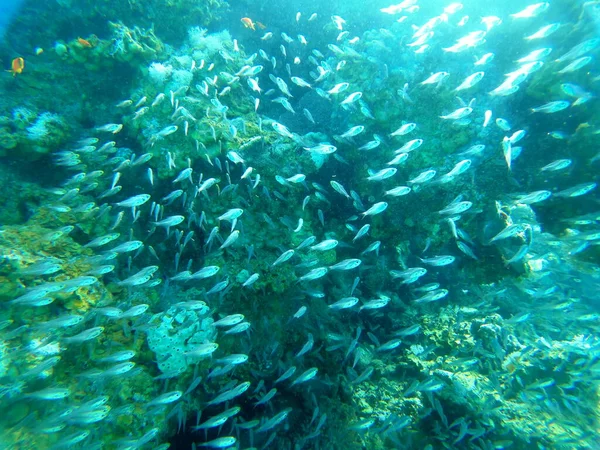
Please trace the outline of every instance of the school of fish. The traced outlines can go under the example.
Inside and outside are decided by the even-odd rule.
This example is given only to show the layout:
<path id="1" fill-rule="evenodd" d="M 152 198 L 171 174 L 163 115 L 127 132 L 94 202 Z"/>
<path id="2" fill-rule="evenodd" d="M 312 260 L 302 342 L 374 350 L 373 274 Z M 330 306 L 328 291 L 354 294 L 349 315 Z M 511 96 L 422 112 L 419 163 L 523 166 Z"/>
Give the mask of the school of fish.
<path id="1" fill-rule="evenodd" d="M 83 250 L 76 258 L 59 258 L 40 250 L 35 262 L 11 274 L 22 287 L 0 310 L 0 350 L 8 368 L 0 374 L 0 400 L 8 407 L 28 411 L 5 432 L 34 429 L 38 448 L 176 449 L 174 434 L 186 434 L 193 448 L 376 448 L 464 448 L 474 449 L 523 448 L 532 441 L 540 448 L 595 448 L 599 443 L 592 424 L 600 412 L 584 401 L 600 378 L 600 317 L 590 301 L 600 287 L 597 265 L 600 234 L 597 190 L 600 128 L 592 116 L 600 83 L 598 30 L 562 19 L 554 2 L 527 3 L 498 15 L 481 15 L 482 4 L 438 2 L 426 10 L 415 0 L 405 0 L 378 10 L 382 28 L 362 31 L 349 18 L 301 12 L 285 19 L 288 30 L 265 29 L 244 17 L 243 30 L 210 60 L 197 60 L 185 45 L 173 55 L 194 78 L 188 86 L 157 85 L 112 105 L 112 123 L 95 123 L 77 142 L 53 155 L 54 169 L 66 173 L 64 183 L 46 191 L 52 200 L 38 207 L 64 222 L 43 234 L 52 249 L 77 241 Z M 86 312 L 65 305 L 77 292 L 104 292 Z M 522 414 L 536 417 L 526 436 L 510 424 Z M 593 154 L 581 154 L 570 142 L 596 142 Z M 493 389 L 497 397 L 477 404 L 475 391 Z M 523 414 L 507 410 L 509 404 L 522 405 Z M 465 373 L 483 374 L 466 383 Z M 554 435 L 541 431 L 555 423 Z M 581 328 L 569 335 L 570 322 Z"/>

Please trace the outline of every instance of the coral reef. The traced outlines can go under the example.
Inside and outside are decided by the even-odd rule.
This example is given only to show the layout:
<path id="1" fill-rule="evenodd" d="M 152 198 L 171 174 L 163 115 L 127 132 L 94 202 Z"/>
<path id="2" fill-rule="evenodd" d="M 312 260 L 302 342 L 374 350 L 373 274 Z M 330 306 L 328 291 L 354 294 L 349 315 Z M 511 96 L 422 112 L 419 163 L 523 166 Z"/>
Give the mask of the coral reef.
<path id="1" fill-rule="evenodd" d="M 592 71 L 559 72 L 575 58 L 597 58 L 598 42 L 589 38 L 580 8 L 565 7 L 564 23 L 550 36 L 552 59 L 523 61 L 531 26 L 500 6 L 497 19 L 484 5 L 396 5 L 367 12 L 353 4 L 287 14 L 292 5 L 261 9 L 250 2 L 228 5 L 220 0 L 63 1 L 27 3 L 0 48 L 3 61 L 24 54 L 25 68 L 0 77 L 0 181 L 4 193 L 0 220 L 0 443 L 8 448 L 92 448 L 123 449 L 211 447 L 368 449 L 437 448 L 596 448 L 598 444 L 598 292 L 597 123 Z M 559 98 L 569 98 L 568 108 L 548 113 L 543 121 L 533 110 Z M 460 87 L 479 70 L 476 64 L 488 50 L 491 59 L 473 86 Z M 499 95 L 496 85 L 507 80 L 515 84 Z M 564 57 L 585 43 L 580 56 Z M 551 22 L 555 15 L 526 18 Z M 381 21 L 387 9 L 399 16 Z"/>

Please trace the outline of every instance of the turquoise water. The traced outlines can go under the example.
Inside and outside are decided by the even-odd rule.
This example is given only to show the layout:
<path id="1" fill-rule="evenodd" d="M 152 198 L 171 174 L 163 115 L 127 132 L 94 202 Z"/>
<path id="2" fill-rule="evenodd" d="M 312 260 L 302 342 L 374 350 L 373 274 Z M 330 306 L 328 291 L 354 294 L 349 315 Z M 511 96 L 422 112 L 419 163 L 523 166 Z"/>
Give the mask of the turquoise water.
<path id="1" fill-rule="evenodd" d="M 350 449 L 599 449 L 600 305 L 598 176 L 600 139 L 598 2 L 453 2 L 407 0 L 403 2 L 242 2 L 175 0 L 127 1 L 51 0 L 2 6 L 0 57 L 6 71 L 0 75 L 0 199 L 0 449 L 179 449 L 202 448 Z"/>

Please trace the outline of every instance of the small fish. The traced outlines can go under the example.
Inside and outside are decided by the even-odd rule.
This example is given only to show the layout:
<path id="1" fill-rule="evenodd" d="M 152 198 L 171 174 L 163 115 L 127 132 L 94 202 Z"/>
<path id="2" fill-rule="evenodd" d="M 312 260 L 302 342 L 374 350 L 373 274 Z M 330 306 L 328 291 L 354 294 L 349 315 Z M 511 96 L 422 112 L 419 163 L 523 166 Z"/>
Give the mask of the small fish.
<path id="1" fill-rule="evenodd" d="M 299 77 L 291 77 L 291 81 L 298 86 L 301 87 L 311 88 L 312 87 L 311 84 L 310 84 L 303 79 Z"/>
<path id="2" fill-rule="evenodd" d="M 218 344 L 214 343 L 208 343 L 202 344 L 197 346 L 190 350 L 184 353 L 185 356 L 191 358 L 200 358 L 211 355 L 213 353 L 219 348 Z"/>
<path id="3" fill-rule="evenodd" d="M 231 209 L 217 218 L 218 221 L 224 220 L 225 221 L 230 221 L 230 222 L 238 218 L 243 214 L 244 210 L 239 208 L 234 208 L 236 209 Z"/>
<path id="4" fill-rule="evenodd" d="M 330 180 L 330 184 L 334 190 L 349 199 L 350 199 L 350 195 L 349 195 L 344 187 L 338 182 L 334 180 Z"/>
<path id="5" fill-rule="evenodd" d="M 434 84 L 438 84 L 438 85 L 442 82 L 449 76 L 448 72 L 441 71 L 433 74 L 419 84 L 423 85 Z"/>
<path id="6" fill-rule="evenodd" d="M 315 236 L 311 236 L 307 238 L 301 243 L 296 247 L 296 250 L 301 250 L 299 249 L 305 248 L 312 245 L 315 241 L 316 243 L 316 238 Z"/>
<path id="7" fill-rule="evenodd" d="M 550 5 L 549 2 L 542 2 L 538 3 L 532 4 L 522 10 L 516 13 L 509 15 L 515 19 L 524 18 L 531 18 L 537 16 L 548 9 Z"/>
<path id="8" fill-rule="evenodd" d="M 257 273 L 255 273 L 248 277 L 248 279 L 246 279 L 242 285 L 243 287 L 247 287 L 255 283 L 259 278 L 259 274 Z"/>
<path id="9" fill-rule="evenodd" d="M 313 124 L 317 124 L 316 123 L 311 113 L 308 109 L 304 108 L 303 111 L 304 116 Z"/>
<path id="10" fill-rule="evenodd" d="M 282 411 L 270 419 L 266 420 L 261 426 L 261 427 L 257 429 L 257 433 L 268 431 L 284 421 L 292 410 L 292 408 L 287 408 Z"/>
<path id="11" fill-rule="evenodd" d="M 321 278 L 327 274 L 328 270 L 326 267 L 319 267 L 321 268 L 316 268 L 312 270 L 303 276 L 298 279 L 300 281 L 310 281 L 315 280 Z"/>
<path id="12" fill-rule="evenodd" d="M 174 184 L 180 182 L 184 180 L 189 180 L 191 183 L 191 178 L 193 170 L 192 168 L 187 168 L 183 170 L 178 174 L 178 176 L 171 182 Z"/>
<path id="13" fill-rule="evenodd" d="M 221 414 L 210 418 L 204 422 L 196 426 L 193 426 L 192 429 L 194 431 L 205 429 L 211 429 L 209 428 L 219 427 L 225 423 L 228 419 L 230 418 Z"/>
<path id="14" fill-rule="evenodd" d="M 492 117 L 493 113 L 491 110 L 486 110 L 484 114 L 484 121 L 482 126 L 485 128 L 487 127 Z"/>
<path id="15" fill-rule="evenodd" d="M 185 219 L 185 217 L 180 215 L 173 215 L 175 216 L 170 216 L 158 222 L 153 222 L 151 223 L 155 226 L 168 228 L 181 224 Z"/>
<path id="16" fill-rule="evenodd" d="M 229 284 L 229 280 L 227 277 L 225 280 L 218 283 L 214 285 L 211 289 L 206 292 L 206 296 L 211 294 L 220 292 L 224 290 Z"/>
<path id="17" fill-rule="evenodd" d="M 345 82 L 343 82 L 335 85 L 335 86 L 326 92 L 329 94 L 336 94 L 340 93 L 344 91 L 349 87 L 349 83 Z"/>
<path id="18" fill-rule="evenodd" d="M 457 246 L 462 253 L 475 260 L 479 260 L 475 254 L 471 248 L 465 243 L 457 239 L 456 244 Z"/>
<path id="19" fill-rule="evenodd" d="M 401 345 L 402 341 L 399 339 L 393 339 L 381 345 L 377 348 L 377 351 L 388 351 L 393 350 L 397 348 Z"/>
<path id="20" fill-rule="evenodd" d="M 228 365 L 239 365 L 244 363 L 248 361 L 248 355 L 244 354 L 234 354 L 221 358 L 217 359 L 216 362 L 222 363 Z"/>
<path id="21" fill-rule="evenodd" d="M 228 247 L 230 246 L 238 239 L 240 235 L 240 231 L 239 230 L 235 230 L 230 234 L 219 248 L 219 249 L 223 249 Z"/>
<path id="22" fill-rule="evenodd" d="M 255 407 L 261 405 L 268 403 L 277 393 L 277 389 L 276 388 L 272 388 L 269 392 L 264 395 L 256 404 L 255 402 Z"/>
<path id="23" fill-rule="evenodd" d="M 346 297 L 348 298 L 343 298 L 332 304 L 328 306 L 331 309 L 339 310 L 342 309 L 347 309 L 352 307 L 356 305 L 359 301 L 359 299 L 355 297 Z"/>
<path id="24" fill-rule="evenodd" d="M 213 276 L 217 273 L 219 272 L 220 268 L 219 266 L 207 266 L 194 273 L 189 277 L 192 279 L 203 279 L 208 278 Z"/>
<path id="25" fill-rule="evenodd" d="M 347 259 L 328 267 L 330 268 L 328 269 L 331 270 L 339 270 L 344 271 L 351 270 L 361 265 L 362 261 L 359 259 Z"/>
<path id="26" fill-rule="evenodd" d="M 292 366 L 284 372 L 279 378 L 274 381 L 274 384 L 276 384 L 290 378 L 292 376 L 293 376 L 296 371 L 297 368 L 294 366 Z"/>
<path id="27" fill-rule="evenodd" d="M 306 180 L 306 175 L 302 174 L 297 174 L 286 179 L 287 182 L 296 183 L 301 183 Z"/>
<path id="28" fill-rule="evenodd" d="M 568 167 L 572 164 L 572 160 L 568 159 L 561 159 L 554 161 L 541 168 L 540 171 L 557 171 L 562 170 Z"/>
<path id="29" fill-rule="evenodd" d="M 94 339 L 102 334 L 105 328 L 100 326 L 98 327 L 94 327 L 86 330 L 74 336 L 71 336 L 64 339 L 65 343 L 82 343 Z"/>
<path id="30" fill-rule="evenodd" d="M 381 181 L 391 177 L 396 174 L 397 170 L 396 168 L 386 168 L 372 174 L 371 176 L 367 177 L 367 180 L 372 181 Z"/>
<path id="31" fill-rule="evenodd" d="M 249 387 L 251 383 L 249 382 L 243 382 L 233 388 L 223 392 L 216 397 L 212 400 L 207 403 L 207 405 L 214 405 L 229 401 L 243 394 Z"/>
<path id="32" fill-rule="evenodd" d="M 536 191 L 519 197 L 517 201 L 519 203 L 528 205 L 540 202 L 546 200 L 553 194 L 549 191 L 545 190 Z"/>
<path id="33" fill-rule="evenodd" d="M 349 138 L 354 137 L 358 135 L 364 131 L 365 127 L 361 125 L 357 126 L 352 127 L 340 136 L 345 139 Z"/>
<path id="34" fill-rule="evenodd" d="M 416 184 L 421 184 L 426 182 L 434 178 L 437 172 L 436 170 L 431 169 L 421 173 L 414 178 L 406 182 Z"/>
<path id="35" fill-rule="evenodd" d="M 383 195 L 397 197 L 406 195 L 412 191 L 412 188 L 405 186 L 399 186 L 389 190 L 385 191 Z"/>
<path id="36" fill-rule="evenodd" d="M 148 406 L 164 405 L 172 403 L 178 400 L 182 397 L 183 393 L 182 391 L 172 391 L 160 395 L 152 400 L 145 405 Z"/>
<path id="37" fill-rule="evenodd" d="M 398 153 L 391 161 L 387 162 L 387 165 L 399 165 L 406 161 L 408 159 L 409 155 L 408 153 Z"/>
<path id="38" fill-rule="evenodd" d="M 120 202 L 116 203 L 117 206 L 124 207 L 137 207 L 142 205 L 146 203 L 151 197 L 150 195 L 146 194 L 141 194 L 129 198 Z"/>
<path id="39" fill-rule="evenodd" d="M 311 246 L 310 249 L 314 251 L 325 251 L 330 250 L 334 248 L 338 245 L 338 241 L 333 239 L 329 239 L 323 241 L 318 244 Z"/>
<path id="40" fill-rule="evenodd" d="M 396 333 L 396 335 L 403 336 L 409 336 L 418 333 L 421 328 L 420 324 L 415 324 L 403 329 Z"/>
<path id="41" fill-rule="evenodd" d="M 19 271 L 23 275 L 39 276 L 40 275 L 50 275 L 62 270 L 62 266 L 56 262 L 50 261 L 42 261 L 33 264 Z"/>
<path id="42" fill-rule="evenodd" d="M 305 306 L 301 306 L 298 310 L 293 316 L 294 319 L 297 319 L 302 317 L 306 313 L 308 308 Z"/>
<path id="43" fill-rule="evenodd" d="M 207 306 L 205 302 L 201 301 L 193 300 L 183 302 L 179 302 L 174 305 L 176 307 L 182 308 L 186 310 L 199 311 L 207 310 Z"/>
<path id="44" fill-rule="evenodd" d="M 540 60 L 547 56 L 552 52 L 552 48 L 543 48 L 535 50 L 534 50 L 527 55 L 517 60 L 517 62 L 522 63 L 526 63 L 535 62 Z"/>
<path id="45" fill-rule="evenodd" d="M 455 257 L 450 255 L 446 255 L 442 256 L 437 256 L 430 258 L 419 258 L 423 263 L 436 267 L 446 266 L 447 265 L 451 264 L 455 261 Z"/>
<path id="46" fill-rule="evenodd" d="M 71 395 L 71 390 L 68 388 L 48 388 L 38 391 L 26 394 L 26 397 L 41 400 L 58 400 L 66 398 Z"/>
<path id="47" fill-rule="evenodd" d="M 118 285 L 125 286 L 137 286 L 143 284 L 149 280 L 155 272 L 159 269 L 158 266 L 147 266 L 139 271 L 135 274 L 124 280 L 117 283 Z"/>
<path id="48" fill-rule="evenodd" d="M 502 148 L 505 161 L 510 172 L 511 168 L 512 160 L 514 159 L 513 155 L 513 151 L 512 144 L 509 138 L 505 136 L 503 139 L 502 144 Z"/>
<path id="49" fill-rule="evenodd" d="M 459 91 L 471 88 L 481 81 L 483 78 L 485 74 L 483 71 L 480 71 L 468 76 L 456 89 L 455 87 L 455 91 Z"/>
<path id="50" fill-rule="evenodd" d="M 528 40 L 541 39 L 549 36 L 558 30 L 562 25 L 559 23 L 552 23 L 544 26 L 534 33 L 524 38 L 524 39 Z"/>
<path id="51" fill-rule="evenodd" d="M 130 371 L 137 365 L 133 362 L 127 361 L 129 362 L 123 362 L 109 368 L 100 374 L 105 377 L 117 376 L 122 375 Z"/>
<path id="52" fill-rule="evenodd" d="M 13 77 L 22 74 L 25 68 L 25 62 L 24 58 L 20 57 L 17 57 L 12 60 L 11 65 L 11 69 L 8 70 L 8 72 L 12 73 Z"/>
<path id="53" fill-rule="evenodd" d="M 369 232 L 370 228 L 370 224 L 366 224 L 360 228 L 353 239 L 353 243 L 354 242 L 364 236 Z"/>
<path id="54" fill-rule="evenodd" d="M 593 190 L 597 187 L 597 183 L 593 182 L 583 183 L 564 190 L 558 192 L 553 195 L 560 197 L 578 197 L 586 194 Z"/>
<path id="55" fill-rule="evenodd" d="M 97 308 L 93 310 L 93 312 L 99 315 L 110 318 L 118 318 L 122 317 L 123 312 L 121 309 L 114 307 L 104 307 L 102 308 Z"/>
<path id="56" fill-rule="evenodd" d="M 321 154 L 321 155 L 325 155 L 333 153 L 338 149 L 334 146 L 330 144 L 324 143 L 317 145 L 313 147 L 304 147 L 304 150 L 306 150 L 312 153 Z"/>
<path id="57" fill-rule="evenodd" d="M 570 102 L 566 101 L 553 101 L 537 107 L 531 108 L 531 111 L 535 113 L 539 112 L 549 114 L 561 111 L 571 106 Z"/>
<path id="58" fill-rule="evenodd" d="M 41 322 L 38 326 L 42 329 L 55 329 L 71 327 L 76 325 L 80 323 L 84 320 L 83 316 L 72 314 L 67 314 L 51 320 L 46 322 Z"/>
<path id="59" fill-rule="evenodd" d="M 216 184 L 217 184 L 218 180 L 214 178 L 210 178 L 206 180 L 200 185 L 197 192 L 200 193 L 205 191 Z"/>
<path id="60" fill-rule="evenodd" d="M 291 386 L 306 382 L 312 379 L 316 376 L 318 372 L 318 368 L 314 367 L 307 370 L 297 377 L 291 384 Z"/>
<path id="61" fill-rule="evenodd" d="M 376 215 L 381 213 L 385 211 L 388 207 L 388 203 L 386 202 L 378 202 L 373 205 L 367 210 L 361 213 L 363 217 Z"/>
<path id="62" fill-rule="evenodd" d="M 157 95 L 150 106 L 153 107 L 157 106 L 164 100 L 165 96 L 165 94 L 161 92 L 162 93 L 157 94 Z"/>
<path id="63" fill-rule="evenodd" d="M 275 131 L 279 134 L 285 137 L 292 138 L 294 137 L 292 133 L 290 132 L 288 128 L 281 124 L 277 122 L 272 122 L 272 126 Z"/>
<path id="64" fill-rule="evenodd" d="M 522 224 L 513 224 L 508 226 L 501 231 L 493 237 L 490 241 L 490 243 L 509 238 L 523 232 L 525 230 L 525 226 Z"/>
<path id="65" fill-rule="evenodd" d="M 428 303 L 440 300 L 444 298 L 448 295 L 448 290 L 444 289 L 440 289 L 428 292 L 421 297 L 417 299 L 414 300 L 415 303 Z"/>
<path id="66" fill-rule="evenodd" d="M 67 280 L 62 282 L 63 286 L 62 292 L 75 292 L 78 288 L 86 286 L 90 286 L 98 282 L 98 278 L 91 276 L 82 276 Z"/>
<path id="67" fill-rule="evenodd" d="M 508 131 L 512 128 L 509 122 L 506 120 L 502 118 L 497 118 L 495 122 L 498 127 L 504 131 Z"/>
<path id="68" fill-rule="evenodd" d="M 232 314 L 234 315 L 229 315 L 213 323 L 213 326 L 218 327 L 222 327 L 235 325 L 243 321 L 245 317 L 244 316 L 243 314 Z"/>
<path id="69" fill-rule="evenodd" d="M 511 143 L 513 145 L 519 142 L 527 133 L 525 130 L 517 130 L 519 131 L 515 131 L 508 139 Z"/>
<path id="70" fill-rule="evenodd" d="M 351 425 L 349 429 L 356 430 L 366 430 L 372 427 L 375 423 L 375 419 L 365 419 Z"/>
<path id="71" fill-rule="evenodd" d="M 529 245 L 523 244 L 512 257 L 507 260 L 504 261 L 505 265 L 506 266 L 519 261 L 524 258 L 527 254 L 529 250 Z"/>
<path id="72" fill-rule="evenodd" d="M 473 108 L 471 107 L 462 107 L 446 115 L 438 116 L 441 118 L 447 120 L 459 120 L 464 118 L 468 116 L 473 112 Z"/>
<path id="73" fill-rule="evenodd" d="M 98 362 L 120 362 L 127 361 L 135 356 L 136 352 L 132 350 L 125 350 L 123 351 L 117 352 L 99 359 Z"/>
<path id="74" fill-rule="evenodd" d="M 486 64 L 494 59 L 495 55 L 494 53 L 487 53 L 478 58 L 477 58 L 474 64 L 476 66 L 481 66 L 486 65 Z"/>
<path id="75" fill-rule="evenodd" d="M 240 164 L 238 163 L 244 164 L 245 162 L 244 160 L 237 152 L 233 151 L 229 151 L 227 154 L 227 158 L 235 164 Z"/>
<path id="76" fill-rule="evenodd" d="M 295 357 L 297 358 L 302 356 L 307 353 L 313 348 L 314 342 L 314 338 L 312 334 L 308 332 L 308 340 L 306 344 L 296 353 Z"/>
<path id="77" fill-rule="evenodd" d="M 575 59 L 593 50 L 600 45 L 600 39 L 596 38 L 592 38 L 580 43 L 576 45 L 570 50 L 565 54 L 556 60 L 556 62 L 563 62 Z"/>
<path id="78" fill-rule="evenodd" d="M 237 441 L 236 437 L 228 436 L 226 437 L 220 437 L 210 441 L 202 443 L 195 444 L 201 447 L 220 448 L 227 448 L 233 446 Z M 245 26 L 254 30 L 254 24 L 251 26 L 247 25 L 244 21 Z"/>
<path id="79" fill-rule="evenodd" d="M 463 201 L 459 202 L 451 203 L 443 209 L 438 212 L 439 214 L 444 215 L 450 215 L 455 216 L 453 215 L 461 214 L 471 208 L 473 204 L 469 201 Z"/>
<path id="80" fill-rule="evenodd" d="M 123 128 L 123 124 L 118 124 L 110 123 L 96 128 L 96 131 L 102 132 L 106 132 L 110 133 L 115 134 L 119 133 L 122 129 Z"/>
<path id="81" fill-rule="evenodd" d="M 389 303 L 390 299 L 389 297 L 383 296 L 381 298 L 370 300 L 364 303 L 360 308 L 361 312 L 363 310 L 370 310 L 379 309 L 385 307 Z"/>
<path id="82" fill-rule="evenodd" d="M 362 92 L 354 92 L 346 97 L 341 103 L 341 105 L 347 105 L 355 102 L 359 100 L 362 96 L 363 95 Z"/>
<path id="83" fill-rule="evenodd" d="M 399 128 L 390 134 L 390 136 L 403 136 L 410 133 L 415 129 L 416 129 L 416 124 L 414 123 L 407 123 L 405 124 L 404 124 Z"/>
<path id="84" fill-rule="evenodd" d="M 557 72 L 560 74 L 571 73 L 576 71 L 586 66 L 592 61 L 592 57 L 588 56 L 586 56 L 575 60 L 565 67 L 559 71 Z"/>
<path id="85" fill-rule="evenodd" d="M 294 255 L 295 251 L 290 249 L 286 251 L 275 260 L 271 266 L 272 267 L 273 267 L 288 260 Z"/>

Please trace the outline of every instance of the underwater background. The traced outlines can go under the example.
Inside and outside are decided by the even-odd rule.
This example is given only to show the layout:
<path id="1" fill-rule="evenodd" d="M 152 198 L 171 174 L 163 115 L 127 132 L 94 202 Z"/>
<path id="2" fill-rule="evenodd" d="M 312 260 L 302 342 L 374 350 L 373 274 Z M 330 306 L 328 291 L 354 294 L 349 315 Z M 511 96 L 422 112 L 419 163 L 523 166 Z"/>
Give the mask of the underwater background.
<path id="1" fill-rule="evenodd" d="M 0 449 L 188 449 L 192 448 L 287 449 L 600 449 L 600 209 L 597 185 L 600 166 L 600 1 L 505 2 L 432 0 L 301 1 L 149 0 L 26 0 L 0 3 L 0 256 Z"/>

